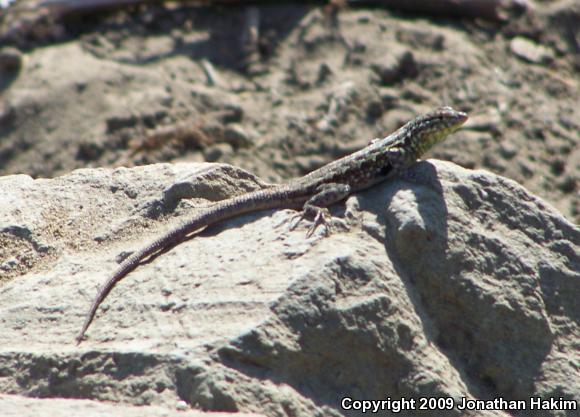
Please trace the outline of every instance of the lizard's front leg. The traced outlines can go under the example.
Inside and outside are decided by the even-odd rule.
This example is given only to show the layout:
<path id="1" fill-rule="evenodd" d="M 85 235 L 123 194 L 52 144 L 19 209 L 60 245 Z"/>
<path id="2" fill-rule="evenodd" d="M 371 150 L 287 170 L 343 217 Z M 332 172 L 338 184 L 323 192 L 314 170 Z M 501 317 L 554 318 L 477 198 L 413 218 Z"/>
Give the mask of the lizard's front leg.
<path id="1" fill-rule="evenodd" d="M 295 229 L 302 219 L 306 218 L 314 220 L 307 233 L 307 237 L 311 236 L 319 225 L 324 225 L 327 235 L 330 228 L 330 224 L 331 216 L 327 207 L 346 198 L 351 192 L 351 188 L 349 184 L 335 183 L 326 183 L 318 186 L 314 195 L 310 199 L 305 202 L 302 212 L 298 215 L 298 219 L 290 228 L 290 230 Z"/>

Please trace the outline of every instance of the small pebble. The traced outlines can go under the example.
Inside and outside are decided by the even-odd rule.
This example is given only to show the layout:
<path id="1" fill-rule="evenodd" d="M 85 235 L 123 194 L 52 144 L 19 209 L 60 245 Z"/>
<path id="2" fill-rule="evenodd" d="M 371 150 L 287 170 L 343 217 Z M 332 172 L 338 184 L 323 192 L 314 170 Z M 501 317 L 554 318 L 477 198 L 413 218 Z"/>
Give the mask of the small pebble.
<path id="1" fill-rule="evenodd" d="M 189 408 L 188 404 L 185 401 L 181 400 L 182 401 L 178 401 L 176 405 L 176 410 L 181 411 L 187 411 Z"/>
<path id="2" fill-rule="evenodd" d="M 13 47 L 6 47 L 1 49 L 0 50 L 0 72 L 6 74 L 15 73 L 19 72 L 22 66 L 23 58 L 23 54 L 17 49 Z"/>
<path id="3" fill-rule="evenodd" d="M 553 60 L 554 56 L 553 52 L 548 48 L 538 44 L 524 37 L 515 37 L 510 43 L 510 48 L 513 53 L 520 58 L 526 61 L 537 64 L 549 63 Z"/>

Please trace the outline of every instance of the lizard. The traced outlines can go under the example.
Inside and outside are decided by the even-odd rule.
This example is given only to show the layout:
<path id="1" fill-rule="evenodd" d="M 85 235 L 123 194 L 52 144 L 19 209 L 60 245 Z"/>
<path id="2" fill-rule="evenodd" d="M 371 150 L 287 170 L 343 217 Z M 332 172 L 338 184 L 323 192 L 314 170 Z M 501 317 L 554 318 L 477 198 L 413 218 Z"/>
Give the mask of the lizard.
<path id="1" fill-rule="evenodd" d="M 396 175 L 404 174 L 425 152 L 461 127 L 468 118 L 467 114 L 449 107 L 440 107 L 413 119 L 391 134 L 381 139 L 374 139 L 365 147 L 358 151 L 329 163 L 303 176 L 285 183 L 250 192 L 220 201 L 207 208 L 173 228 L 141 249 L 133 253 L 121 263 L 99 290 L 87 314 L 81 330 L 76 339 L 77 345 L 82 341 L 87 330 L 94 318 L 98 308 L 116 284 L 145 260 L 164 252 L 187 239 L 194 233 L 219 222 L 248 213 L 271 209 L 303 209 L 292 229 L 302 218 L 313 220 L 306 237 L 310 237 L 318 226 L 327 224 L 330 214 L 327 208 L 352 194 L 365 189 Z"/>

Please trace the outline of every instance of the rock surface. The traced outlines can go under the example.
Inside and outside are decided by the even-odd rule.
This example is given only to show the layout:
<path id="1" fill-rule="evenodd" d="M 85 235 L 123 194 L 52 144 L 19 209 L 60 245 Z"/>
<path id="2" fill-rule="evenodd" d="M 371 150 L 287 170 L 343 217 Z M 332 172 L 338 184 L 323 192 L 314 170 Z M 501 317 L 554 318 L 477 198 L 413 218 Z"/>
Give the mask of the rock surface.
<path id="1" fill-rule="evenodd" d="M 23 175 L 0 177 L 0 393 L 29 397 L 83 399 L 119 403 L 99 406 L 120 416 L 135 415 L 131 405 L 152 406 L 141 410 L 177 410 L 183 402 L 195 409 L 283 416 L 352 416 L 363 412 L 341 409 L 341 399 L 380 400 L 419 397 L 524 400 L 537 397 L 580 401 L 580 271 L 580 230 L 548 205 L 512 181 L 483 171 L 469 171 L 447 162 L 430 160 L 419 163 L 413 170 L 414 179 L 388 181 L 331 208 L 336 221 L 328 238 L 321 230 L 306 239 L 306 222 L 291 232 L 288 226 L 295 213 L 291 210 L 267 211 L 239 217 L 210 228 L 137 269 L 112 290 L 89 330 L 87 339 L 79 347 L 73 342 L 96 291 L 117 264 L 120 255 L 136 249 L 212 201 L 264 186 L 261 181 L 240 169 L 218 164 L 160 164 L 128 169 L 83 169 L 48 181 Z M 445 411 L 402 410 L 399 415 L 555 416 L 578 415 L 579 411 L 462 411 L 455 407 Z M 44 400 L 65 413 L 91 406 L 89 401 Z M 0 403 L 26 409 L 41 401 L 0 396 Z"/>
<path id="2" fill-rule="evenodd" d="M 60 417 L 64 415 L 71 415 L 86 417 L 107 417 L 111 416 L 132 417 L 253 417 L 263 417 L 263 415 L 251 413 L 211 413 L 196 411 L 172 410 L 164 407 L 154 406 L 134 407 L 100 403 L 95 401 L 64 399 L 36 399 L 17 396 L 0 395 L 0 409 L 3 417 L 36 417 L 40 416 L 47 417 Z"/>

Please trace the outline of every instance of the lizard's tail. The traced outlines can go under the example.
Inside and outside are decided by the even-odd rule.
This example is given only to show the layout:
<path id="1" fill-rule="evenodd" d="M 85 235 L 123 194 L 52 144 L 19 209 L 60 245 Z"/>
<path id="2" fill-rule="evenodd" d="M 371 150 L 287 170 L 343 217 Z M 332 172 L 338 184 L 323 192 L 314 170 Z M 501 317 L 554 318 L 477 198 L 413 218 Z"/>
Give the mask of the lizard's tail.
<path id="1" fill-rule="evenodd" d="M 289 207 L 288 202 L 292 200 L 292 192 L 281 187 L 276 194 L 271 189 L 259 190 L 226 200 L 221 201 L 158 238 L 142 249 L 134 253 L 124 260 L 118 268 L 99 290 L 87 314 L 81 330 L 76 338 L 77 346 L 82 341 L 87 330 L 94 318 L 97 309 L 117 283 L 140 265 L 142 261 L 157 253 L 164 251 L 183 241 L 193 233 L 220 221 L 250 212 L 274 208 L 282 206 Z M 298 198 L 297 203 L 303 203 L 302 199 Z"/>

